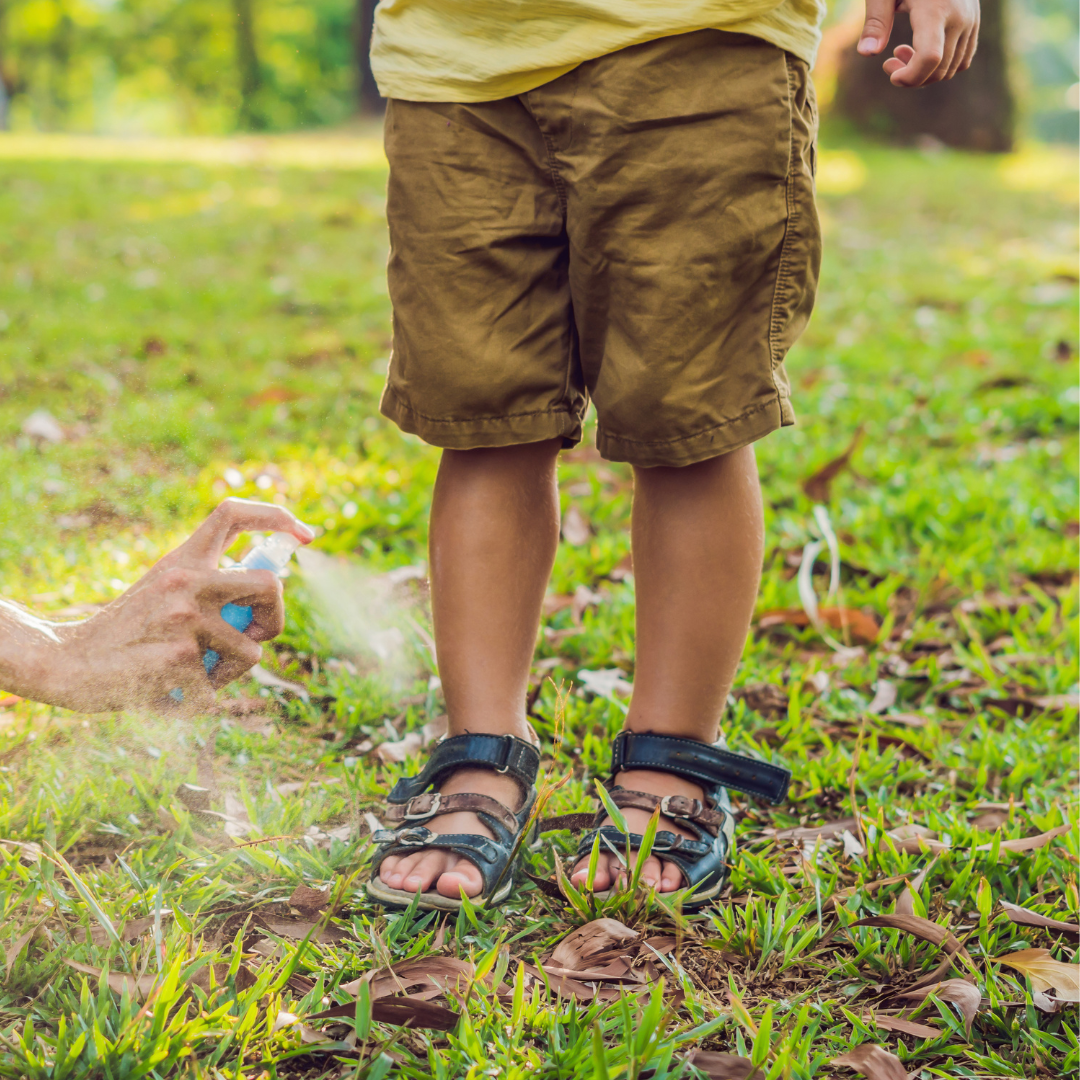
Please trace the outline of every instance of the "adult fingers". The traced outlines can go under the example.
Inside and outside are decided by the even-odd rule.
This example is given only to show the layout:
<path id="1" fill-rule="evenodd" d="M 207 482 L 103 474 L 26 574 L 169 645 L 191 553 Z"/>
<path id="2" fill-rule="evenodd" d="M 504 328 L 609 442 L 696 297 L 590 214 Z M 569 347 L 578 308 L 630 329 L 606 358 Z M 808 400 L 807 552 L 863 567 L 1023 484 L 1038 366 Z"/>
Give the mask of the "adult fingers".
<path id="1" fill-rule="evenodd" d="M 893 71 L 890 76 L 891 82 L 898 87 L 918 87 L 927 83 L 943 62 L 945 46 L 945 9 L 935 4 L 931 7 L 919 4 L 911 13 L 914 55 L 902 68 Z"/>
<path id="2" fill-rule="evenodd" d="M 866 0 L 866 13 L 863 27 L 856 50 L 862 55 L 874 55 L 881 52 L 886 46 L 891 35 L 896 7 L 896 0 Z"/>
<path id="3" fill-rule="evenodd" d="M 968 51 L 969 42 L 973 32 L 972 30 L 965 30 L 960 36 L 947 73 L 943 78 L 947 80 L 950 79 L 960 71 Z"/>
<path id="4" fill-rule="evenodd" d="M 962 52 L 960 48 L 964 35 L 964 27 L 958 24 L 951 25 L 947 23 L 942 61 L 937 69 L 931 76 L 928 82 L 945 81 L 951 77 L 962 56 Z"/>
<path id="5" fill-rule="evenodd" d="M 251 638 L 233 628 L 219 618 L 206 618 L 195 635 L 202 652 L 211 648 L 219 657 L 209 673 L 209 680 L 214 687 L 221 687 L 241 676 L 260 662 L 262 651 L 261 646 Z"/>
<path id="6" fill-rule="evenodd" d="M 283 585 L 271 571 L 256 571 L 237 569 L 226 569 L 207 573 L 200 600 L 213 605 L 218 609 L 226 603 L 253 608 L 251 622 L 244 632 L 256 641 L 265 641 L 276 637 L 284 629 Z"/>
<path id="7" fill-rule="evenodd" d="M 977 51 L 980 23 L 977 19 L 969 38 L 964 56 L 960 65 L 960 71 L 968 70 Z"/>
<path id="8" fill-rule="evenodd" d="M 272 504 L 232 497 L 219 504 L 203 523 L 175 553 L 178 560 L 189 565 L 205 565 L 216 566 L 221 556 L 241 532 L 251 531 L 270 532 L 274 531 L 289 532 L 303 543 L 309 543 L 314 537 L 314 531 L 284 508 Z"/>

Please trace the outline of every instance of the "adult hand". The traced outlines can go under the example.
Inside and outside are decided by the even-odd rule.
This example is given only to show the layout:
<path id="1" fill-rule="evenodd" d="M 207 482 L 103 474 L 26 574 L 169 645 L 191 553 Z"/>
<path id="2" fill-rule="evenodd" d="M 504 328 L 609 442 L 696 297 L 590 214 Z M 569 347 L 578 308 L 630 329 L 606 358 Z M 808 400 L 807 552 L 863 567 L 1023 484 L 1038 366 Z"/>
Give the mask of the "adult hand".
<path id="1" fill-rule="evenodd" d="M 282 582 L 270 571 L 217 568 L 222 554 L 242 531 L 283 531 L 308 544 L 315 533 L 282 507 L 234 498 L 225 500 L 186 542 L 162 558 L 144 577 L 91 618 L 76 623 L 38 624 L 38 648 L 29 652 L 33 670 L 29 684 L 9 687 L 23 696 L 85 712 L 170 705 L 169 691 L 183 690 L 182 712 L 199 712 L 213 705 L 213 690 L 246 672 L 261 659 L 260 642 L 277 636 L 283 627 Z M 225 602 L 253 607 L 253 622 L 244 634 L 223 621 L 220 612 Z M 222 657 L 208 678 L 201 656 L 209 647 Z"/>
<path id="2" fill-rule="evenodd" d="M 857 49 L 859 53 L 867 56 L 881 53 L 888 45 L 896 10 L 909 13 L 913 35 L 912 45 L 900 45 L 894 49 L 893 56 L 884 62 L 883 69 L 896 87 L 917 87 L 952 78 L 956 73 L 969 67 L 977 47 L 980 13 L 978 0 L 866 0 L 866 18 Z"/>

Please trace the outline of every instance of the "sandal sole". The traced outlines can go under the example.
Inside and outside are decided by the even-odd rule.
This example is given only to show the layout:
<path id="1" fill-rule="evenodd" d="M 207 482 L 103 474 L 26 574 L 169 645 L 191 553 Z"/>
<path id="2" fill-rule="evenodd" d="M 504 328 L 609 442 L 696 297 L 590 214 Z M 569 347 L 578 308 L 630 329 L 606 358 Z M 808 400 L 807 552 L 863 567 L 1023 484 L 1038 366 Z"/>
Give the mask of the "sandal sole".
<path id="1" fill-rule="evenodd" d="M 366 883 L 365 888 L 369 896 L 389 906 L 406 908 L 415 900 L 416 894 L 388 887 L 376 879 Z M 463 905 L 460 899 L 446 897 L 436 892 L 420 893 L 419 910 L 459 911 Z M 510 880 L 500 887 L 493 897 L 470 898 L 470 903 L 475 907 L 483 907 L 490 904 L 500 903 L 510 895 L 514 882 Z"/>

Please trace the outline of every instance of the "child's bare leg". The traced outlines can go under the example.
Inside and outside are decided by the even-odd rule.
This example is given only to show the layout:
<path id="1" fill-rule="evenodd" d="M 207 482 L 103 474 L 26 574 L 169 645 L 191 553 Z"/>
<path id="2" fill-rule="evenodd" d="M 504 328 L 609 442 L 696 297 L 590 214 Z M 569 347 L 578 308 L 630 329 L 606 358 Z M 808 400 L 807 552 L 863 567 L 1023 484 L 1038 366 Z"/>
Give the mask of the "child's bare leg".
<path id="1" fill-rule="evenodd" d="M 759 587 L 764 539 L 761 495 L 752 446 L 723 456 L 681 468 L 661 467 L 635 470 L 632 534 L 637 623 L 635 689 L 626 726 L 631 731 L 651 731 L 711 742 L 717 738 L 719 720 L 743 650 Z M 634 770 L 619 775 L 620 786 L 657 795 L 681 794 L 700 799 L 702 788 L 668 773 Z M 681 873 L 674 864 L 650 857 L 641 876 L 646 884 L 666 892 L 681 887 Z M 595 885 L 607 889 L 619 868 L 613 857 L 601 855 Z M 632 831 L 643 832 L 650 814 L 641 810 L 623 810 Z M 584 880 L 588 868 L 583 861 L 574 872 L 573 879 Z M 660 827 L 692 836 L 662 818 Z"/>
<path id="2" fill-rule="evenodd" d="M 556 461 L 561 439 L 496 449 L 444 451 L 434 492 L 430 529 L 432 606 L 437 652 L 451 735 L 467 733 L 509 734 L 530 738 L 525 709 L 528 676 L 537 636 L 543 600 L 558 544 L 559 518 Z M 433 882 L 442 895 L 457 898 L 462 887 L 469 896 L 479 895 L 483 884 L 478 869 L 469 861 L 445 850 L 429 850 L 405 857 L 387 857 L 380 869 L 380 879 L 394 889 L 429 891 Z M 478 792 L 488 794 L 515 810 L 520 804 L 520 789 L 514 780 L 483 769 L 461 769 L 442 782 L 442 793 Z M 473 813 L 439 815 L 426 824 L 433 832 L 492 835 Z"/>

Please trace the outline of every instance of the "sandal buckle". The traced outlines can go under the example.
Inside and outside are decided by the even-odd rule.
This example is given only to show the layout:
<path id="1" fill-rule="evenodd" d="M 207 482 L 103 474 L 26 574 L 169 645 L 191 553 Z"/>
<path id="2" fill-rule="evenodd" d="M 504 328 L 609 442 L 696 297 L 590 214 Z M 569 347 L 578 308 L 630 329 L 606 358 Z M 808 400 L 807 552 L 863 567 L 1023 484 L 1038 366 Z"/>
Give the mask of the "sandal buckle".
<path id="1" fill-rule="evenodd" d="M 429 818 L 438 814 L 441 804 L 441 793 L 436 792 L 432 794 L 423 794 L 410 799 L 404 815 L 404 820 L 416 820 Z M 428 800 L 427 810 L 415 811 L 412 806 L 421 800 Z"/>
<path id="2" fill-rule="evenodd" d="M 514 736 L 508 734 L 502 736 L 504 749 L 502 759 L 503 763 L 502 766 L 494 769 L 496 773 L 503 774 L 508 773 L 510 766 L 510 758 L 514 742 Z"/>

